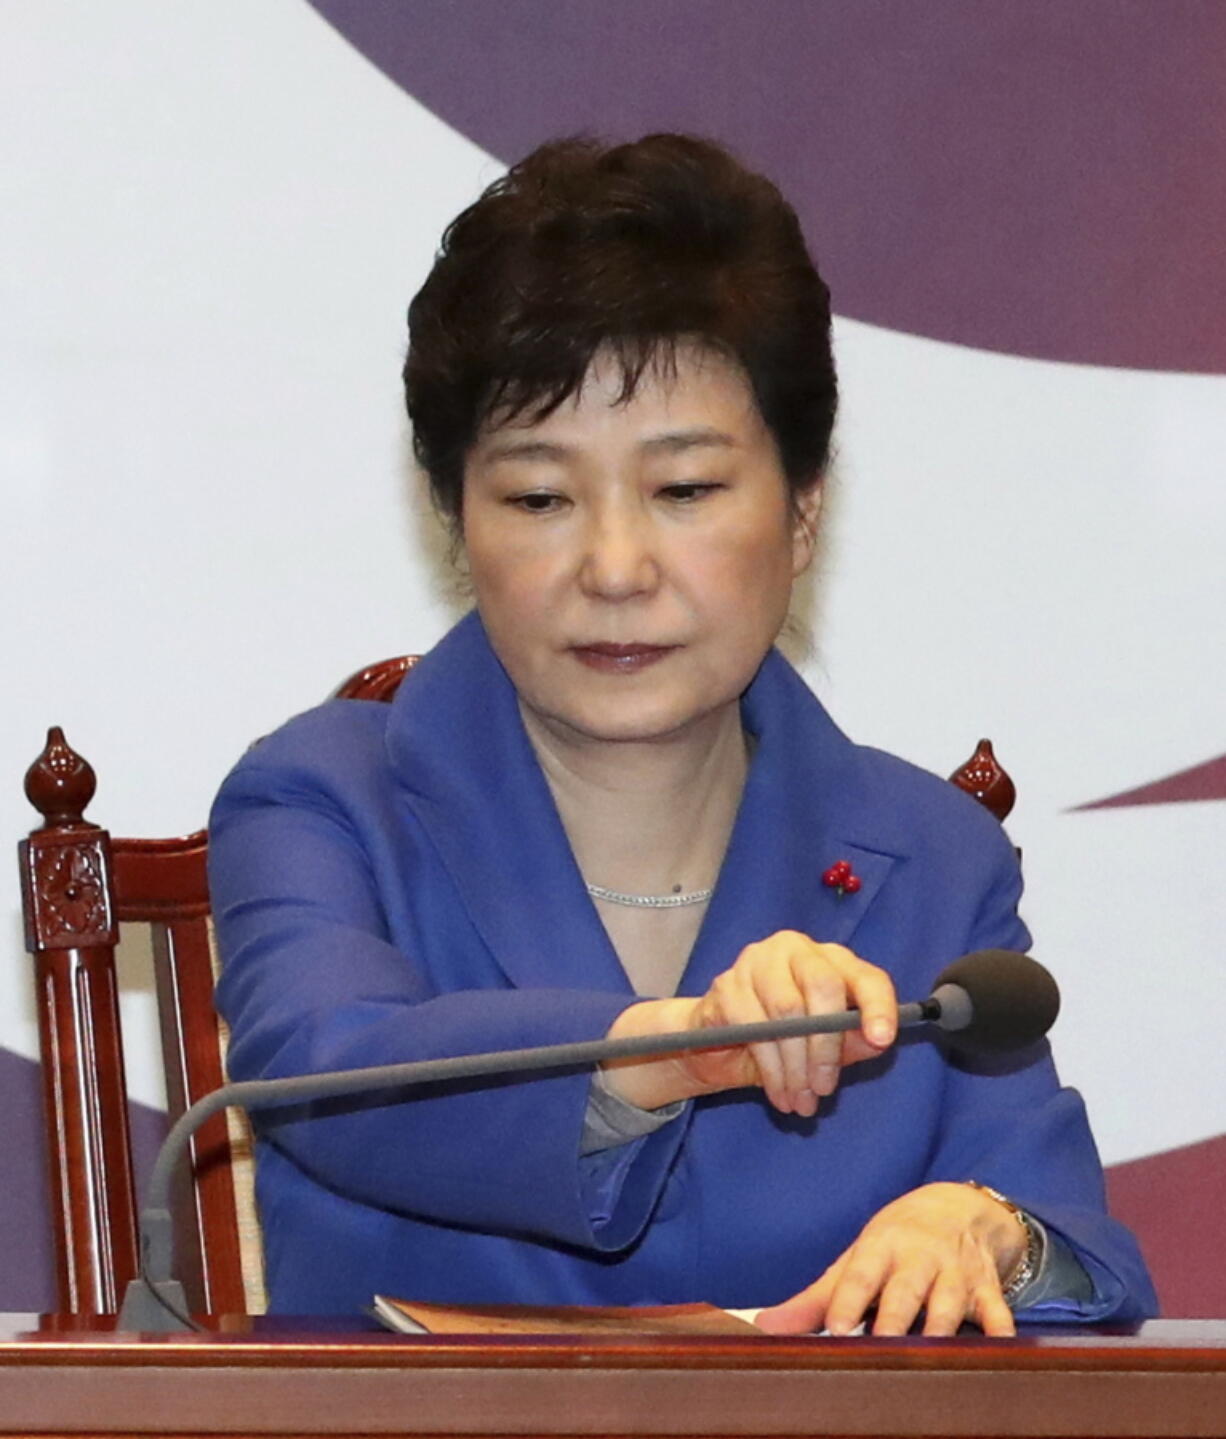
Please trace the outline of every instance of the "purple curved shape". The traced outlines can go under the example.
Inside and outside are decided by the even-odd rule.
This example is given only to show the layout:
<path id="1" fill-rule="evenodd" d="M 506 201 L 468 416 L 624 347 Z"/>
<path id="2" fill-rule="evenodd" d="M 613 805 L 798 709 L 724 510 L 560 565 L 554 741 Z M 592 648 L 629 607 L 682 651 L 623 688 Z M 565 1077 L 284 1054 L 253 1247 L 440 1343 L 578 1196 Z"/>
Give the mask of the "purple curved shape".
<path id="1" fill-rule="evenodd" d="M 1226 1313 L 1226 1266 L 1218 1246 L 1205 1238 L 1220 1233 L 1221 1200 L 1226 1184 L 1226 1133 L 1198 1143 L 1144 1157 L 1107 1170 L 1107 1188 L 1111 1212 L 1138 1234 L 1157 1289 L 1164 1314 L 1173 1317 L 1219 1317 Z"/>
<path id="2" fill-rule="evenodd" d="M 448 123 L 506 162 L 546 138 L 577 131 L 630 136 L 652 129 L 688 129 L 722 138 L 777 179 L 797 207 L 844 315 L 902 331 L 1025 356 L 1139 368 L 1226 372 L 1226 83 L 1226 6 L 1211 0 L 996 0 L 859 0 L 854 4 L 759 0 L 621 0 L 612 5 L 496 0 L 311 0 L 315 9 L 372 62 Z"/>
<path id="3" fill-rule="evenodd" d="M 1127 807 L 1152 804 L 1195 802 L 1226 799 L 1226 754 L 1217 758 L 1109 797 L 1075 806 L 1073 812 L 1116 807 Z"/>
<path id="4" fill-rule="evenodd" d="M 0 1049 L 0 1091 L 6 1116 L 7 1141 L 3 1181 L 0 1185 L 0 1309 L 11 1312 L 39 1312 L 53 1308 L 55 1287 L 49 1214 L 50 1198 L 44 1150 L 40 1066 L 6 1049 Z"/>
<path id="5" fill-rule="evenodd" d="M 0 1176 L 0 1312 L 48 1312 L 55 1308 L 55 1274 L 42 1105 L 42 1088 L 39 1064 L 0 1047 L 0 1096 L 5 1118 L 5 1151 Z M 168 1125 L 165 1113 L 133 1102 L 128 1109 L 138 1193 L 144 1193 L 146 1180 Z"/>

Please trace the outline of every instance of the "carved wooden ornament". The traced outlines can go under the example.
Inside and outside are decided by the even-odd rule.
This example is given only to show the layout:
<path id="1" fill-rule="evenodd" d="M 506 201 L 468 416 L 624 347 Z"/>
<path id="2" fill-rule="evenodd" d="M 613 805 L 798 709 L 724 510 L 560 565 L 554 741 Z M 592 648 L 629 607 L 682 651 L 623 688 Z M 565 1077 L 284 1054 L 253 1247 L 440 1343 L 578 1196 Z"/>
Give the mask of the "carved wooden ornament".
<path id="1" fill-rule="evenodd" d="M 1016 799 L 1016 791 L 1012 780 L 996 759 L 991 741 L 981 738 L 973 755 L 957 770 L 949 776 L 950 781 L 978 800 L 1002 823 L 1012 810 Z"/>
<path id="2" fill-rule="evenodd" d="M 27 945 L 31 953 L 52 949 L 67 949 L 117 943 L 118 937 L 111 902 L 111 860 L 108 833 L 83 819 L 83 812 L 95 792 L 96 781 L 92 767 L 68 745 L 59 727 L 49 730 L 46 746 L 25 777 L 26 796 L 43 817 L 44 825 L 21 844 L 23 884 L 26 890 Z"/>

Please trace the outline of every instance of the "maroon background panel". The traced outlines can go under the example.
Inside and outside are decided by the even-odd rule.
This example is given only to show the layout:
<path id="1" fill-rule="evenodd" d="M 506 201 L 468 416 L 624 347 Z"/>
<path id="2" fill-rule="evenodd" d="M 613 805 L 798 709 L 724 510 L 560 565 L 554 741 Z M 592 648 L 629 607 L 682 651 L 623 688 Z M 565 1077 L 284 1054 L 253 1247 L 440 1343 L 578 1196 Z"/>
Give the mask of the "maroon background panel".
<path id="1" fill-rule="evenodd" d="M 1087 810 L 1155 804 L 1195 802 L 1226 799 L 1226 754 L 1215 759 L 1188 768 L 1109 797 L 1077 806 L 1077 810 Z"/>
<path id="2" fill-rule="evenodd" d="M 1226 1285 L 1220 1264 L 1226 1232 L 1222 1219 L 1226 1182 L 1226 1138 L 1226 1134 L 1200 1143 L 1146 1157 L 1111 1168 L 1107 1175 L 1110 1210 L 1142 1237 L 1144 1250 L 1157 1286 L 1164 1313 L 1181 1317 L 1219 1317 L 1226 1314 Z"/>

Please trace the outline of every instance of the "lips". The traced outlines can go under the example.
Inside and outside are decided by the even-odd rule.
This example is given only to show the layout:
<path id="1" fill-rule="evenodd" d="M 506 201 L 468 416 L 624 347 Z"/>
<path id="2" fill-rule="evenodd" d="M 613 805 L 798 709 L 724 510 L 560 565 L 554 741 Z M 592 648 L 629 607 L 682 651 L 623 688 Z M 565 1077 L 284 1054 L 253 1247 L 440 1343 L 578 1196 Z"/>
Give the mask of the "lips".
<path id="1" fill-rule="evenodd" d="M 648 667 L 672 653 L 677 646 L 663 646 L 639 643 L 619 644 L 601 642 L 573 646 L 571 652 L 579 662 L 591 669 L 607 673 L 622 674 L 632 674 Z"/>

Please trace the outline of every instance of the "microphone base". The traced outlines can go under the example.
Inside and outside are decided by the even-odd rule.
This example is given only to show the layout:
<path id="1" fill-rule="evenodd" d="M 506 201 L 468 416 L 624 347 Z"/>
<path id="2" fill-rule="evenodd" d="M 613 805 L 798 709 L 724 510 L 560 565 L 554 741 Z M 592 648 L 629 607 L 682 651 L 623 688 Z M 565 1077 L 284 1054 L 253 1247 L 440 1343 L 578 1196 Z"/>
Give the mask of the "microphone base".
<path id="1" fill-rule="evenodd" d="M 120 1331 L 160 1334 L 191 1332 L 190 1326 L 177 1317 L 171 1310 L 177 1309 L 181 1315 L 187 1313 L 187 1301 L 181 1282 L 173 1279 L 158 1281 L 152 1285 L 139 1275 L 128 1283 L 118 1318 L 117 1327 Z"/>

